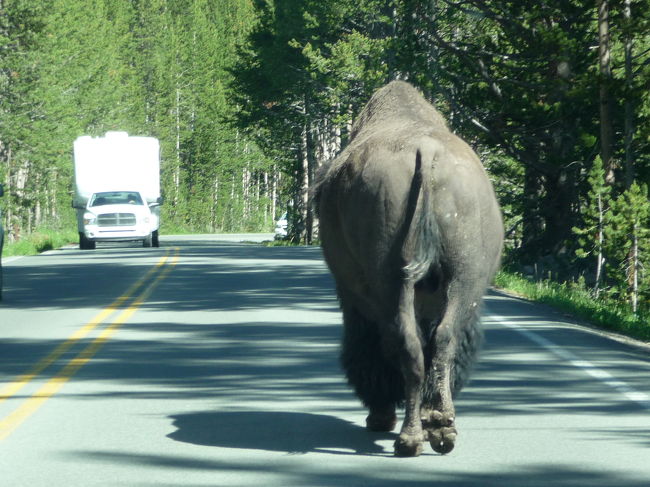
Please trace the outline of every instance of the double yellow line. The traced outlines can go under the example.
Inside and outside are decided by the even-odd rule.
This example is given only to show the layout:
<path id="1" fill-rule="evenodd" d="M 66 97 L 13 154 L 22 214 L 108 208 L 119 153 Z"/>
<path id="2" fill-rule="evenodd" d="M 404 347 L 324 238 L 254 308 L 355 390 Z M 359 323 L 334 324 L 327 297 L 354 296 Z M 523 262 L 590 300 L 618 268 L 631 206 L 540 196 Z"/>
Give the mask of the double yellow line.
<path id="1" fill-rule="evenodd" d="M 116 312 L 122 310 L 99 334 L 96 338 L 84 348 L 61 369 L 59 373 L 48 381 L 18 407 L 0 420 L 0 441 L 7 437 L 45 402 L 59 391 L 74 374 L 93 357 L 106 341 L 125 323 L 150 295 L 160 281 L 162 281 L 176 264 L 178 260 L 179 248 L 174 248 L 171 258 L 172 249 L 168 249 L 165 255 L 140 279 L 123 294 L 90 321 L 78 330 L 25 373 L 12 382 L 0 389 L 0 404 L 13 396 L 55 362 L 67 351 Z"/>

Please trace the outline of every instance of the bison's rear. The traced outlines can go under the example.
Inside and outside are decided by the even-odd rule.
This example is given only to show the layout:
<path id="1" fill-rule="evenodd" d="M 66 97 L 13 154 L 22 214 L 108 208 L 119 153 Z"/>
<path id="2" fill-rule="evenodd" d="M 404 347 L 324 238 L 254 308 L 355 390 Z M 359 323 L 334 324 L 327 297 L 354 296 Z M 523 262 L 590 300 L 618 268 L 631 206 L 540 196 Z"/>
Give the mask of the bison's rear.
<path id="1" fill-rule="evenodd" d="M 445 454 L 453 448 L 456 436 L 452 394 L 460 388 L 474 359 L 480 338 L 477 320 L 481 298 L 497 267 L 501 250 L 502 232 L 501 217 L 491 185 L 475 153 L 448 130 L 441 116 L 414 88 L 403 82 L 393 82 L 377 92 L 361 113 L 354 126 L 350 144 L 332 163 L 322 168 L 314 195 L 320 222 L 320 234 L 324 255 L 336 281 L 345 327 L 341 359 L 349 381 L 369 411 L 367 426 L 374 430 L 391 430 L 396 424 L 395 406 L 405 405 L 405 417 L 395 451 L 399 455 L 419 455 L 423 438 L 427 438 L 435 450 Z"/>

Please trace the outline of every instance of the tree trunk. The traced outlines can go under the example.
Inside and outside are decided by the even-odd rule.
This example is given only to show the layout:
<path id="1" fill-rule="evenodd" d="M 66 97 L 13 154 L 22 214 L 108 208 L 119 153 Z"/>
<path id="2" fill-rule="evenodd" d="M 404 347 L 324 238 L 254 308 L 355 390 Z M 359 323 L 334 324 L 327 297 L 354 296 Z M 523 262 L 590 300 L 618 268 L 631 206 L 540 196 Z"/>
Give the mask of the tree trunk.
<path id="1" fill-rule="evenodd" d="M 243 221 L 245 221 L 249 218 L 250 214 L 250 190 L 251 174 L 249 168 L 249 163 L 247 163 L 242 172 L 242 185 L 243 211 Z"/>
<path id="2" fill-rule="evenodd" d="M 604 260 L 603 252 L 604 244 L 604 216 L 605 209 L 604 209 L 602 196 L 598 194 L 598 244 L 597 260 L 595 281 L 594 290 L 595 296 L 598 297 L 600 292 L 600 283 L 602 279 L 602 275 Z"/>
<path id="3" fill-rule="evenodd" d="M 213 197 L 210 203 L 211 210 L 210 213 L 210 223 L 212 232 L 216 232 L 217 228 L 217 210 L 219 202 L 219 178 L 215 177 L 213 188 Z"/>
<path id="4" fill-rule="evenodd" d="M 298 201 L 298 208 L 300 212 L 300 232 L 299 236 L 300 241 L 309 244 L 311 239 L 310 216 L 308 197 L 310 180 L 309 175 L 309 151 L 308 128 L 307 123 L 305 121 L 301 135 L 300 166 L 299 194 L 297 195 Z"/>
<path id="5" fill-rule="evenodd" d="M 180 117 L 180 89 L 177 85 L 175 99 L 176 103 L 175 118 L 175 159 L 176 163 L 173 172 L 173 181 L 174 185 L 173 192 L 173 197 L 172 199 L 174 208 L 178 208 L 180 189 L 180 178 L 181 156 L 181 140 Z"/>
<path id="6" fill-rule="evenodd" d="M 633 227 L 632 244 L 632 248 L 630 254 L 630 262 L 628 262 L 628 285 L 631 295 L 630 300 L 631 298 L 632 312 L 636 315 L 638 308 L 638 277 L 640 268 L 639 255 L 638 228 L 636 221 Z"/>
<path id="7" fill-rule="evenodd" d="M 599 51 L 600 91 L 600 130 L 601 156 L 605 173 L 605 179 L 608 184 L 613 184 L 615 180 L 614 171 L 613 151 L 612 149 L 613 143 L 612 114 L 612 101 L 610 95 L 610 88 L 612 79 L 611 62 L 609 22 L 609 0 L 598 0 L 598 17 Z"/>
<path id="8" fill-rule="evenodd" d="M 523 209 L 522 250 L 524 254 L 524 259 L 530 257 L 534 258 L 538 252 L 538 245 L 544 226 L 539 207 L 542 194 L 541 178 L 538 172 L 529 165 L 526 165 L 524 179 L 524 205 Z"/>
<path id="9" fill-rule="evenodd" d="M 277 202 L 278 198 L 278 188 L 280 181 L 280 174 L 275 164 L 273 164 L 272 169 L 272 180 L 271 184 L 272 186 L 271 195 L 272 217 L 274 223 L 278 218 Z"/>
<path id="10" fill-rule="evenodd" d="M 5 194 L 4 199 L 8 202 L 5 206 L 5 210 L 2 216 L 6 225 L 6 231 L 5 236 L 8 241 L 13 241 L 13 233 L 11 230 L 11 223 L 13 219 L 13 207 L 10 194 L 10 191 L 12 183 L 12 163 L 11 150 L 4 144 L 0 143 L 0 147 L 2 156 L 1 162 L 5 162 L 6 171 L 4 185 L 4 190 Z"/>
<path id="11" fill-rule="evenodd" d="M 635 174 L 632 146 L 634 131 L 634 115 L 633 96 L 632 92 L 634 76 L 632 65 L 632 57 L 633 39 L 629 29 L 631 22 L 631 0 L 625 0 L 624 5 L 624 17 L 627 30 L 625 34 L 625 44 L 624 48 L 625 54 L 625 88 L 626 88 L 624 113 L 625 121 L 624 131 L 625 133 L 624 141 L 625 161 L 625 187 L 630 188 L 634 180 Z"/>

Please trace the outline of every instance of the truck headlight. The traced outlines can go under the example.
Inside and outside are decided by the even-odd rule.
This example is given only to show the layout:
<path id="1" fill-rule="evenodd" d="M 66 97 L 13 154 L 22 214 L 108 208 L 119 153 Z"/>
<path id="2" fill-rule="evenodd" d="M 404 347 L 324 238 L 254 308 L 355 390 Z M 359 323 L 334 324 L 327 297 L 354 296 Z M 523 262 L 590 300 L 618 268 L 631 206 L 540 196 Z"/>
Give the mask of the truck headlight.
<path id="1" fill-rule="evenodd" d="M 93 224 L 96 222 L 96 217 L 95 215 L 90 213 L 86 213 L 85 215 L 84 213 L 83 221 L 84 225 L 88 225 Z"/>

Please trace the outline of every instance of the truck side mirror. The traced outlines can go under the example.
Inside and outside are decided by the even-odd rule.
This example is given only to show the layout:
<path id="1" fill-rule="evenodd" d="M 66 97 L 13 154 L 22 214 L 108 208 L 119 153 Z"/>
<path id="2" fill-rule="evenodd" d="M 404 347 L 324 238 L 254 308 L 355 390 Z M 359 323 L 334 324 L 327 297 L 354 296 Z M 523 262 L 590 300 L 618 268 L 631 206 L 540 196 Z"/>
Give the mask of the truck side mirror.
<path id="1" fill-rule="evenodd" d="M 151 208 L 160 206 L 163 202 L 163 198 L 162 197 L 158 197 L 155 202 L 150 203 L 147 205 Z"/>

